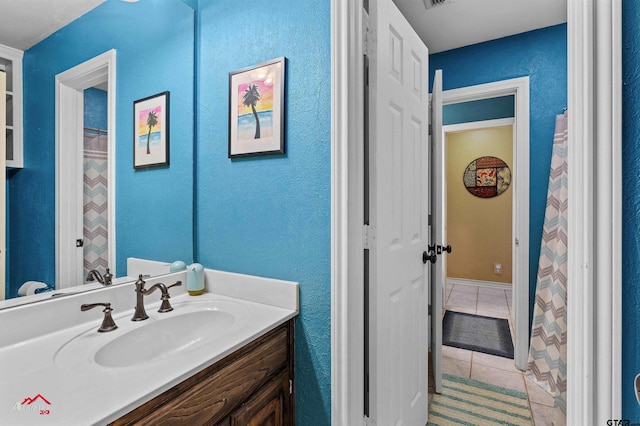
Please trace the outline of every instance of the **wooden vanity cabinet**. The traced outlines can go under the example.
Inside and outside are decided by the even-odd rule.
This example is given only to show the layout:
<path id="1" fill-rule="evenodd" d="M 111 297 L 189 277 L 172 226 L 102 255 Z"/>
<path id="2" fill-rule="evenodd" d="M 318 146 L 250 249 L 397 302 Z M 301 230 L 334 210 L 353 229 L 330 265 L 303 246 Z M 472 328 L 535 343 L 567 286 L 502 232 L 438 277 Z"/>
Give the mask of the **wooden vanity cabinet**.
<path id="1" fill-rule="evenodd" d="M 294 425 L 293 370 L 293 319 L 259 338 L 137 408 L 115 421 L 111 425 L 174 425 L 277 426 Z"/>

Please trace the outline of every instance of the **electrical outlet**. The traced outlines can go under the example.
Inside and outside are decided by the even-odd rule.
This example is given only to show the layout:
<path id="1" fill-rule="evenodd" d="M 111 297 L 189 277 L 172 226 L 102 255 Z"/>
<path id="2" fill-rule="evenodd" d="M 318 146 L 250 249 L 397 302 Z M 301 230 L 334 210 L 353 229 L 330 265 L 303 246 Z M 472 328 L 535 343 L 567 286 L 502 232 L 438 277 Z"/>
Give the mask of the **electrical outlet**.
<path id="1" fill-rule="evenodd" d="M 502 264 L 500 263 L 494 263 L 494 274 L 500 275 L 501 273 L 502 275 Z"/>

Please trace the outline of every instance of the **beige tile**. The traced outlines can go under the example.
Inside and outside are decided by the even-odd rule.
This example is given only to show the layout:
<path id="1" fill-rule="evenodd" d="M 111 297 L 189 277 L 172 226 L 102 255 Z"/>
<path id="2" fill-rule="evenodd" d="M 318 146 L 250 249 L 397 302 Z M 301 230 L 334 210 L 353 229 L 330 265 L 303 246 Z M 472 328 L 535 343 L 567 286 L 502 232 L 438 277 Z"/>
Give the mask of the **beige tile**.
<path id="1" fill-rule="evenodd" d="M 477 315 L 485 316 L 487 317 L 496 318 L 509 319 L 510 317 L 509 312 L 507 311 L 497 311 L 491 310 L 481 306 L 478 306 L 476 311 Z"/>
<path id="2" fill-rule="evenodd" d="M 474 363 L 471 372 L 471 378 L 480 381 L 498 386 L 517 390 L 522 392 L 526 392 L 526 390 L 522 373 L 515 373 Z"/>
<path id="3" fill-rule="evenodd" d="M 470 378 L 471 362 L 469 362 L 443 356 L 442 361 L 442 369 L 444 373 L 460 377 Z"/>
<path id="4" fill-rule="evenodd" d="M 495 368 L 506 371 L 517 373 L 521 373 L 521 371 L 516 368 L 513 359 L 487 354 L 480 352 L 473 352 L 472 363 L 472 367 L 478 364 Z"/>
<path id="5" fill-rule="evenodd" d="M 530 403 L 531 409 L 533 416 L 535 426 L 550 426 L 554 425 L 553 420 L 553 408 L 535 403 Z M 559 424 L 555 426 L 560 426 Z"/>
<path id="6" fill-rule="evenodd" d="M 478 295 L 478 299 L 479 303 L 481 301 L 485 303 L 496 304 L 506 304 L 506 299 L 503 294 L 502 296 L 498 295 L 490 294 L 479 293 Z"/>
<path id="7" fill-rule="evenodd" d="M 471 362 L 472 358 L 472 351 L 464 349 L 443 345 L 442 348 L 442 356 L 467 362 Z"/>
<path id="8" fill-rule="evenodd" d="M 476 309 L 474 308 L 462 308 L 458 307 L 452 308 L 447 307 L 446 311 L 447 310 L 455 312 L 465 313 L 472 314 L 476 315 Z"/>
<path id="9" fill-rule="evenodd" d="M 530 402 L 550 407 L 553 407 L 554 403 L 554 397 L 541 387 L 532 380 L 525 376 L 525 382 Z"/>
<path id="10" fill-rule="evenodd" d="M 476 301 L 474 300 L 458 299 L 454 299 L 450 297 L 447 303 L 447 309 L 453 310 L 457 310 L 456 308 L 468 309 L 472 309 L 475 310 L 476 308 Z"/>
<path id="11" fill-rule="evenodd" d="M 460 292 L 472 293 L 473 294 L 478 294 L 478 291 L 479 287 L 477 286 L 471 285 L 467 285 L 457 284 L 453 286 L 453 291 Z"/>
<path id="12" fill-rule="evenodd" d="M 505 290 L 501 289 L 485 287 L 479 287 L 478 294 L 480 296 L 486 295 L 489 296 L 499 297 L 503 298 L 500 300 L 505 300 Z"/>
<path id="13" fill-rule="evenodd" d="M 450 293 L 450 299 L 463 300 L 469 300 L 476 301 L 477 299 L 477 295 L 473 293 L 466 292 L 462 292 L 455 290 Z"/>
<path id="14" fill-rule="evenodd" d="M 483 310 L 497 312 L 502 312 L 507 314 L 508 316 L 509 312 L 509 309 L 507 304 L 503 302 L 502 304 L 498 303 L 490 303 L 486 302 L 478 301 L 477 305 L 477 309 L 479 310 Z"/>

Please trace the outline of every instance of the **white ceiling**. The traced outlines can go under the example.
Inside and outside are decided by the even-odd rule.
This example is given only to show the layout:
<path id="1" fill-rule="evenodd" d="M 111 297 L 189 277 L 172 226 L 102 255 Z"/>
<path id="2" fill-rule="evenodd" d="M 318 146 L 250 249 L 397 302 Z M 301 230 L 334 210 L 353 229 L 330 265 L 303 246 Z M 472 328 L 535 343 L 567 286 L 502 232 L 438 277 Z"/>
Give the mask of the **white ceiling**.
<path id="1" fill-rule="evenodd" d="M 566 22 L 566 0 L 446 0 L 445 4 L 426 9 L 423 0 L 393 0 L 429 48 L 430 52 L 434 53 Z M 26 50 L 64 26 L 94 8 L 105 0 L 0 0 L 0 43 L 21 50 Z"/>
<path id="2" fill-rule="evenodd" d="M 97 6 L 105 0 L 0 0 L 0 44 L 24 51 Z"/>
<path id="3" fill-rule="evenodd" d="M 442 5 L 426 9 L 424 0 L 393 0 L 428 47 L 430 53 L 435 53 L 533 30 L 563 23 L 567 21 L 567 0 L 448 0 Z"/>

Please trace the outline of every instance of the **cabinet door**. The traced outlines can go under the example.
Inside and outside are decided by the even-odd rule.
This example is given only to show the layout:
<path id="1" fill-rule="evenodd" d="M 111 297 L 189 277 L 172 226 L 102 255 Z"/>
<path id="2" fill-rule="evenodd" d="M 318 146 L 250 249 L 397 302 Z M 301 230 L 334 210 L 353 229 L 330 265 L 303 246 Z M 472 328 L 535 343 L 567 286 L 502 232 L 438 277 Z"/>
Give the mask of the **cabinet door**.
<path id="1" fill-rule="evenodd" d="M 245 403 L 231 415 L 230 422 L 232 426 L 284 426 L 290 424 L 289 419 L 285 418 L 287 400 L 289 397 L 289 373 L 287 368 L 284 371 L 266 384 L 258 391 Z"/>

